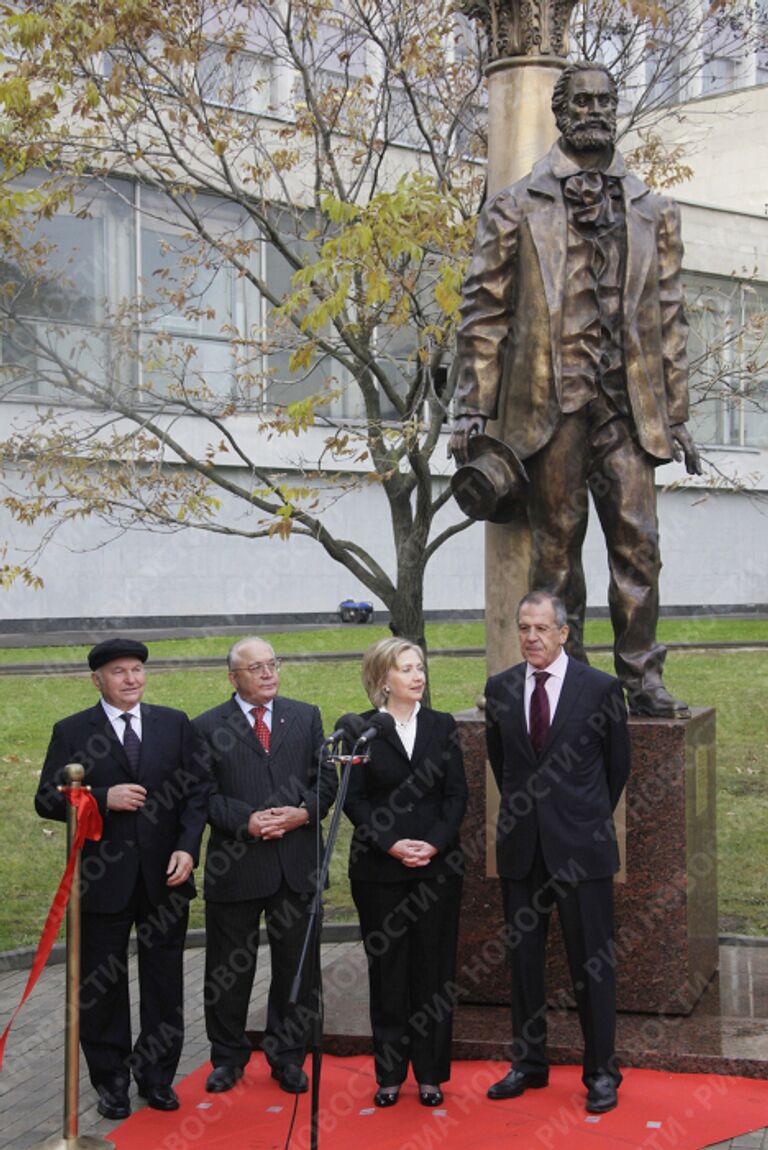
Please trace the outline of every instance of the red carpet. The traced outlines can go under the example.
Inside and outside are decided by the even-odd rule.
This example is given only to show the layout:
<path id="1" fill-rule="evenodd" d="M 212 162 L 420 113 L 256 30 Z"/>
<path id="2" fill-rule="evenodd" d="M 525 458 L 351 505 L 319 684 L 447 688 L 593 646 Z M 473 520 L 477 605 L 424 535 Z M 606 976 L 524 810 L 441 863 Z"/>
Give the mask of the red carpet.
<path id="1" fill-rule="evenodd" d="M 586 1115 L 579 1068 L 553 1067 L 549 1087 L 510 1101 L 492 1102 L 485 1098 L 486 1087 L 505 1072 L 506 1066 L 495 1063 L 467 1062 L 454 1065 L 443 1108 L 432 1112 L 419 1105 L 415 1085 L 407 1082 L 397 1106 L 386 1111 L 373 1109 L 374 1082 L 370 1057 L 341 1058 L 324 1057 L 319 1145 L 322 1150 L 481 1150 L 512 1145 L 525 1150 L 669 1150 L 698 1150 L 768 1124 L 768 1081 L 705 1075 L 680 1075 L 637 1069 L 626 1069 L 617 1110 L 600 1117 Z M 121 1150 L 283 1150 L 294 1099 L 277 1088 L 261 1054 L 255 1055 L 237 1089 L 222 1095 L 206 1095 L 203 1085 L 210 1067 L 208 1063 L 179 1083 L 180 1111 L 166 1114 L 143 1108 L 109 1135 Z M 309 1148 L 309 1094 L 300 1097 L 297 1120 L 290 1146 L 294 1150 Z"/>

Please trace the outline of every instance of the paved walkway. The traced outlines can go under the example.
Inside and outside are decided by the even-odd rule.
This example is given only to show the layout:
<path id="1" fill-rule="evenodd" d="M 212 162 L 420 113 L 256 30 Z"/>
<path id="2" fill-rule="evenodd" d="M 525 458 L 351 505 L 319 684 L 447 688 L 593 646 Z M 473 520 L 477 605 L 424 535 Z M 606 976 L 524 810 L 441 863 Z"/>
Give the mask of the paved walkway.
<path id="1" fill-rule="evenodd" d="M 0 1083 L 0 1150 L 26 1150 L 63 1131 L 64 1067 L 63 1007 L 65 991 L 65 965 L 57 964 L 46 967 L 35 989 L 19 1015 L 8 1041 Z M 203 949 L 195 948 L 185 951 L 186 1019 L 186 1038 L 178 1076 L 184 1077 L 208 1059 L 209 1048 L 204 1029 L 202 999 Z M 96 1110 L 96 1096 L 90 1084 L 84 1061 L 81 1055 L 81 1085 L 80 1134 L 107 1136 L 116 1124 L 103 1119 Z M 263 1029 L 270 968 L 268 949 L 264 948 L 260 953 L 249 1024 L 252 1029 Z M 0 1020 L 3 1026 L 22 994 L 28 975 L 28 970 L 0 972 Z M 360 947 L 360 943 L 332 943 L 323 946 L 323 966 Z M 131 999 L 135 1009 L 138 998 L 136 961 L 131 959 Z M 134 1111 L 145 1104 L 131 1088 Z M 134 1009 L 134 1033 L 137 1025 L 137 1015 Z"/>
<path id="2" fill-rule="evenodd" d="M 53 1135 L 61 1135 L 63 1122 L 63 1012 L 65 969 L 64 964 L 46 967 L 36 989 L 21 1012 L 9 1039 L 0 1084 L 0 1150 L 29 1150 Z M 204 1032 L 202 1001 L 203 949 L 193 948 L 185 951 L 187 1033 L 178 1076 L 186 1075 L 206 1061 L 209 1047 Z M 96 1099 L 81 1058 L 81 1092 L 80 1133 L 107 1136 L 115 1124 L 102 1119 L 96 1111 Z M 363 962 L 360 942 L 323 944 L 323 968 L 338 971 L 340 964 L 361 974 Z M 270 971 L 268 952 L 265 947 L 261 952 L 248 1027 L 262 1029 Z M 28 974 L 27 970 L 0 972 L 0 1021 L 4 1023 L 21 996 Z M 768 1129 L 719 1144 L 712 1150 L 768 1150 Z M 334 984 L 338 993 L 345 982 L 330 971 L 326 980 L 327 998 L 332 998 Z M 132 1002 L 137 1000 L 136 960 L 132 960 L 131 988 Z M 134 1109 L 144 1105 L 133 1092 Z"/>

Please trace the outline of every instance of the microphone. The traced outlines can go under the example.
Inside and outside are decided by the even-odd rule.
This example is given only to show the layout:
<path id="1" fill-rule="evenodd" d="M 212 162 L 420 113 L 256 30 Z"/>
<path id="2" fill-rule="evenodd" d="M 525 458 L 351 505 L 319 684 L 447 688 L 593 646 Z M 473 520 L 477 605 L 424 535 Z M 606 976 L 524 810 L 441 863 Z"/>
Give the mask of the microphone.
<path id="1" fill-rule="evenodd" d="M 393 716 L 386 712 L 379 712 L 370 718 L 368 727 L 363 730 L 357 737 L 355 747 L 367 743 L 378 737 L 394 733 L 395 729 L 395 722 Z"/>
<path id="2" fill-rule="evenodd" d="M 347 713 L 339 719 L 337 728 L 324 742 L 324 746 L 332 744 L 343 738 L 347 738 L 353 742 L 363 733 L 365 725 L 364 721 L 358 713 Z"/>

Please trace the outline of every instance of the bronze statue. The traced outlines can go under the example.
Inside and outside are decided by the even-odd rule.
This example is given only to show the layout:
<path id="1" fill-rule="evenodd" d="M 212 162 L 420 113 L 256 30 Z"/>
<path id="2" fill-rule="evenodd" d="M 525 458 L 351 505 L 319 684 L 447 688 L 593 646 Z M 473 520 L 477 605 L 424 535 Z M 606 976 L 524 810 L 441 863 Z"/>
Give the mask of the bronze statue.
<path id="1" fill-rule="evenodd" d="M 615 146 L 618 93 L 612 75 L 600 65 L 583 62 L 566 67 L 555 86 L 551 105 L 561 137 L 529 174 L 491 199 L 480 214 L 474 255 L 465 281 L 458 337 L 458 409 L 449 449 L 459 464 L 466 464 L 470 437 L 484 434 L 488 420 L 498 420 L 498 436 L 524 464 L 532 550 L 529 585 L 560 597 L 568 607 L 571 655 L 586 661 L 583 644 L 586 591 L 581 555 L 591 491 L 606 541 L 610 571 L 609 596 L 616 672 L 627 693 L 631 713 L 687 718 L 688 706 L 672 697 L 661 681 L 666 649 L 656 641 L 660 563 L 654 467 L 683 457 L 688 473 L 702 473 L 698 453 L 685 424 L 688 414 L 687 330 L 680 277 L 682 252 L 679 211 L 673 200 L 653 194 L 627 167 Z"/>

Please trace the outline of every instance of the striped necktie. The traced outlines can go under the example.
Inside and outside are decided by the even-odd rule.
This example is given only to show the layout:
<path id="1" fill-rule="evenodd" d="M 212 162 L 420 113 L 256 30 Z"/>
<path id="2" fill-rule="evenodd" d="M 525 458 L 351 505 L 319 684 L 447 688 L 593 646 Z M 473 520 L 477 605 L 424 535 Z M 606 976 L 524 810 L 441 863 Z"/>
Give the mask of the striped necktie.
<path id="1" fill-rule="evenodd" d="M 531 743 L 537 755 L 540 755 L 547 738 L 550 724 L 550 712 L 549 701 L 545 684 L 551 673 L 543 671 L 534 671 L 535 686 L 530 703 L 530 714 L 529 723 Z"/>
<path id="2" fill-rule="evenodd" d="M 125 722 L 125 730 L 123 744 L 124 750 L 130 766 L 135 775 L 138 772 L 141 750 L 141 741 L 131 724 L 133 716 L 129 713 L 124 713 L 119 717 Z"/>

